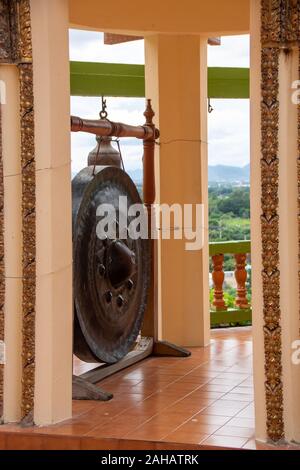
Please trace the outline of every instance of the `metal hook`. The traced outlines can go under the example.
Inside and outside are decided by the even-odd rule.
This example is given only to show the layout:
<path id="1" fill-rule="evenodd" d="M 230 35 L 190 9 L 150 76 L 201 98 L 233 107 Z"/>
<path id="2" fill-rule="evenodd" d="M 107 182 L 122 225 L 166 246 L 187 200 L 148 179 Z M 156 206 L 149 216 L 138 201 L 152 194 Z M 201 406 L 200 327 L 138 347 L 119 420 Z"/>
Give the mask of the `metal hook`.
<path id="1" fill-rule="evenodd" d="M 102 108 L 99 114 L 101 119 L 107 119 L 108 114 L 107 111 L 107 105 L 106 100 L 103 95 L 101 98 L 102 102 Z"/>
<path id="2" fill-rule="evenodd" d="M 208 113 L 211 114 L 214 110 L 214 109 L 211 105 L 210 99 L 208 99 Z"/>

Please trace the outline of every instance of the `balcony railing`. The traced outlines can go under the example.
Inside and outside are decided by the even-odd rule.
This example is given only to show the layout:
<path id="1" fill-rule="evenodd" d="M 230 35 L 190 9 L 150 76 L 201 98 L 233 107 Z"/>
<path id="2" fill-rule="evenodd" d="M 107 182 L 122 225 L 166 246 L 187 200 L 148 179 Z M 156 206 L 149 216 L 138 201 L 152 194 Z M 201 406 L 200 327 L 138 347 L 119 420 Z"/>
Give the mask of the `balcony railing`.
<path id="1" fill-rule="evenodd" d="M 249 293 L 247 287 L 251 281 L 249 276 L 251 275 L 247 261 L 251 252 L 251 245 L 250 241 L 234 241 L 230 242 L 226 242 L 210 243 L 210 253 L 212 269 L 212 276 L 213 292 L 210 311 L 211 317 L 211 327 L 234 325 L 243 325 L 251 323 L 252 319 L 252 314 Z M 233 279 L 233 283 L 236 290 L 235 292 L 234 305 L 228 305 L 226 301 L 226 295 L 224 295 L 224 283 L 225 279 L 224 264 L 224 255 L 229 255 L 233 257 L 235 267 Z"/>

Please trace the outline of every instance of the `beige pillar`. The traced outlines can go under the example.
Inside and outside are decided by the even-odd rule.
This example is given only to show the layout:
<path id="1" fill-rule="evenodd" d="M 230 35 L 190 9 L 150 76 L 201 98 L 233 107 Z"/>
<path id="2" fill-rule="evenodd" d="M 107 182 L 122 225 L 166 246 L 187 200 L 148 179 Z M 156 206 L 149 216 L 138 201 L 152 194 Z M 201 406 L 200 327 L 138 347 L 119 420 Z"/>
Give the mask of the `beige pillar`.
<path id="1" fill-rule="evenodd" d="M 284 413 L 285 435 L 289 442 L 293 441 L 300 442 L 300 365 L 292 362 L 293 351 L 292 346 L 294 341 L 299 341 L 300 322 L 299 313 L 299 279 L 298 272 L 299 268 L 298 261 L 299 242 L 298 221 L 298 177 L 297 169 L 298 147 L 298 110 L 296 104 L 292 102 L 292 83 L 299 78 L 299 52 L 295 49 L 289 54 L 282 53 L 280 59 L 280 82 L 279 95 L 280 103 L 279 136 L 279 153 L 280 157 L 279 172 L 280 257 L 281 302 L 282 328 L 282 353 L 284 400 Z"/>
<path id="2" fill-rule="evenodd" d="M 186 240 L 163 240 L 160 244 L 159 268 L 160 330 L 161 339 L 187 346 L 202 346 L 209 343 L 209 312 L 207 214 L 207 84 L 206 39 L 201 39 L 197 36 L 154 35 L 145 38 L 146 65 L 145 69 L 146 79 L 146 97 L 153 99 L 153 107 L 156 113 L 155 122 L 161 132 L 161 144 L 157 153 L 157 201 L 161 204 L 204 204 L 204 248 L 199 251 L 186 251 L 185 246 Z M 198 223 L 200 230 L 203 222 Z"/>
<path id="3" fill-rule="evenodd" d="M 34 74 L 36 174 L 37 222 L 37 288 L 36 311 L 36 355 L 34 419 L 37 424 L 44 424 L 58 422 L 71 416 L 72 339 L 72 266 L 71 203 L 70 151 L 69 70 L 68 39 L 68 0 L 31 0 Z"/>
<path id="4" fill-rule="evenodd" d="M 5 242 L 5 265 L 6 283 L 5 306 L 5 333 L 6 359 L 4 381 L 4 422 L 14 422 L 20 420 L 21 374 L 21 353 L 22 305 L 22 275 L 21 262 L 22 258 L 21 215 L 21 174 L 20 151 L 19 106 L 19 73 L 17 67 L 12 65 L 0 65 L 0 80 L 4 83 L 5 95 L 5 102 L 2 107 L 2 124 L 4 183 L 4 210 Z"/>
<path id="5" fill-rule="evenodd" d="M 297 106 L 292 103 L 292 82 L 298 79 L 298 52 L 294 50 L 287 54 L 282 51 L 280 58 L 279 75 L 279 100 L 280 104 L 279 127 L 279 217 L 280 286 L 282 341 L 282 376 L 284 399 L 284 417 L 285 439 L 290 442 L 295 441 L 300 442 L 300 403 L 298 398 L 300 391 L 300 365 L 293 364 L 292 359 L 293 350 L 292 345 L 294 341 L 299 340 L 299 289 L 298 266 L 298 249 L 297 162 L 298 153 L 297 148 L 298 131 L 297 126 Z M 251 18 L 251 190 L 252 292 L 253 324 L 254 380 L 256 419 L 256 437 L 260 440 L 266 440 L 266 421 L 264 355 L 263 318 L 263 307 L 260 218 L 261 210 L 261 172 L 260 168 L 261 148 L 261 132 L 260 111 L 261 91 L 260 87 L 261 76 L 260 13 L 260 0 L 253 0 Z"/>

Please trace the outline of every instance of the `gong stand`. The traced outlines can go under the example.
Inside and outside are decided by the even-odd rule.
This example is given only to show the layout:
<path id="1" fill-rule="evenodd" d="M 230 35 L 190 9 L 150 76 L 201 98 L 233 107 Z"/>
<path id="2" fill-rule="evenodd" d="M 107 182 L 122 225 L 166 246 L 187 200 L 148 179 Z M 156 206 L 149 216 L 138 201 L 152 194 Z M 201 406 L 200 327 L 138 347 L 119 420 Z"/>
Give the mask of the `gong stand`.
<path id="1" fill-rule="evenodd" d="M 191 353 L 187 350 L 167 342 L 158 341 L 158 294 L 157 264 L 158 260 L 157 249 L 157 240 L 155 236 L 151 236 L 155 228 L 155 214 L 154 210 L 155 194 L 155 173 L 154 164 L 155 142 L 159 137 L 159 130 L 155 128 L 153 121 L 154 114 L 151 104 L 151 100 L 147 100 L 147 104 L 145 112 L 146 123 L 142 126 L 133 126 L 121 123 L 110 122 L 107 118 L 98 120 L 89 120 L 71 116 L 71 132 L 84 132 L 96 135 L 98 137 L 132 137 L 143 140 L 144 153 L 143 158 L 143 188 L 144 204 L 147 210 L 148 218 L 148 230 L 150 247 L 150 281 L 148 293 L 147 305 L 142 328 L 142 337 L 137 346 L 123 358 L 113 364 L 103 364 L 79 376 L 73 376 L 73 398 L 105 401 L 111 399 L 113 395 L 102 390 L 94 385 L 105 378 L 150 356 L 188 357 Z"/>

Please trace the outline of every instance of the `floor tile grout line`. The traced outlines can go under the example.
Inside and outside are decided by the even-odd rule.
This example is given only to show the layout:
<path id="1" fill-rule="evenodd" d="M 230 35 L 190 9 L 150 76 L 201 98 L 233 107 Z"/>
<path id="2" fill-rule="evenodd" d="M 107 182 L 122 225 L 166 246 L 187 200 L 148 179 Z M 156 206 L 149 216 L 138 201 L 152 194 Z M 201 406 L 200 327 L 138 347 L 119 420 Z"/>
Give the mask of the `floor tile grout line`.
<path id="1" fill-rule="evenodd" d="M 167 438 L 168 435 L 172 434 L 180 429 L 181 426 L 182 428 L 185 424 L 193 419 L 195 419 L 193 418 L 199 414 L 200 413 L 196 413 L 194 416 L 187 421 L 183 423 L 183 424 L 179 426 L 170 433 L 163 437 L 165 438 L 162 439 Z M 221 425 L 218 429 L 219 429 L 224 425 Z M 230 419 L 230 417 L 228 420 L 229 423 Z M 214 434 L 212 433 L 211 433 L 210 436 Z M 226 422 L 227 424 L 227 421 Z"/>

